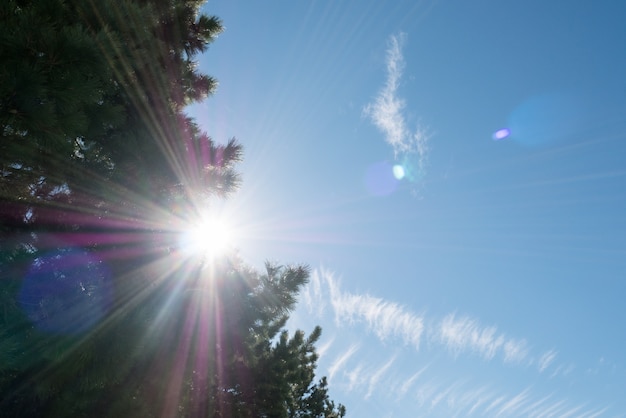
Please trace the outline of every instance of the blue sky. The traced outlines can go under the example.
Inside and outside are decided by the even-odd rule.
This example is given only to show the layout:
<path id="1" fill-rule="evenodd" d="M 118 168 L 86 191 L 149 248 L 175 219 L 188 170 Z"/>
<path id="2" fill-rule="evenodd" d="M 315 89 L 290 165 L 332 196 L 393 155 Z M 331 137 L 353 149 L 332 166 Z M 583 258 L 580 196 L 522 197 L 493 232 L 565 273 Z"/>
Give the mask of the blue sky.
<path id="1" fill-rule="evenodd" d="M 210 0 L 204 11 L 221 17 L 226 28 L 200 62 L 200 68 L 220 80 L 216 94 L 190 111 L 218 142 L 236 136 L 245 147 L 242 188 L 224 206 L 237 228 L 238 246 L 244 259 L 258 267 L 267 259 L 285 263 L 308 263 L 313 269 L 310 286 L 304 291 L 289 326 L 310 330 L 318 323 L 323 327 L 318 374 L 329 376 L 332 397 L 348 406 L 348 417 L 626 417 L 626 302 L 626 162 L 626 53 L 626 5 L 621 2 L 547 1 L 287 1 L 253 2 Z M 511 129 L 508 138 L 495 142 L 492 134 L 503 128 Z M 406 177 L 397 180 L 392 167 L 401 166 Z"/>

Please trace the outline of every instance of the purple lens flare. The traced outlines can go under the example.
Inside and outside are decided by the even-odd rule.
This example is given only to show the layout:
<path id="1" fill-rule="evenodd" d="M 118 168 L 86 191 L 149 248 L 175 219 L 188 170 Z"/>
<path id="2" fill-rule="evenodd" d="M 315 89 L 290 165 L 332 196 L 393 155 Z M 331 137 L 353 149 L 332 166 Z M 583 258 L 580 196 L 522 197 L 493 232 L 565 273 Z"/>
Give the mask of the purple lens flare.
<path id="1" fill-rule="evenodd" d="M 496 140 L 502 140 L 510 136 L 511 131 L 507 128 L 503 128 L 496 131 L 493 135 L 493 139 Z"/>

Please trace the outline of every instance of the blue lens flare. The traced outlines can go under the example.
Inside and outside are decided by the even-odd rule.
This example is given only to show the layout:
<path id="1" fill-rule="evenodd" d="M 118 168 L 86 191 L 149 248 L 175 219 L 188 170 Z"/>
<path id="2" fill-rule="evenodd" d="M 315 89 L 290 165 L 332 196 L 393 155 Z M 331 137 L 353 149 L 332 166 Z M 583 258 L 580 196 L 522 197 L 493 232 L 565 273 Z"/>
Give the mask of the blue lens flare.
<path id="1" fill-rule="evenodd" d="M 40 330 L 56 334 L 81 334 L 91 329 L 107 314 L 112 304 L 113 292 L 110 273 L 102 261 L 84 249 L 70 247 L 51 252 L 35 259 L 23 280 L 19 295 L 19 304 L 31 322 Z"/>
<path id="2" fill-rule="evenodd" d="M 369 193 L 376 196 L 386 196 L 392 194 L 397 188 L 399 182 L 394 173 L 394 169 L 392 165 L 385 161 L 383 161 L 371 165 L 368 169 L 365 176 L 365 185 Z"/>
<path id="3" fill-rule="evenodd" d="M 585 107 L 576 96 L 572 96 L 565 93 L 547 93 L 540 95 L 532 96 L 517 106 L 509 116 L 507 125 L 514 134 L 510 137 L 516 142 L 531 147 L 538 147 L 549 146 L 571 140 L 583 129 L 587 122 L 586 117 Z"/>

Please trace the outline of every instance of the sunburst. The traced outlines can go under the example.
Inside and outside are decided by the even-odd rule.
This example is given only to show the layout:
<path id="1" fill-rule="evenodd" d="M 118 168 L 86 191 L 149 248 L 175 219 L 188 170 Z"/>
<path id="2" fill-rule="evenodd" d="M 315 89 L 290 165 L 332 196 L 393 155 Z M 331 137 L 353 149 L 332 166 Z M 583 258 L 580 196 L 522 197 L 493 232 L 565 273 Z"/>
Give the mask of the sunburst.
<path id="1" fill-rule="evenodd" d="M 236 241 L 235 232 L 231 222 L 224 216 L 209 212 L 204 212 L 198 216 L 196 220 L 187 223 L 183 231 L 181 238 L 181 246 L 183 250 L 189 254 L 212 258 L 221 256 L 233 249 L 234 245 Z"/>

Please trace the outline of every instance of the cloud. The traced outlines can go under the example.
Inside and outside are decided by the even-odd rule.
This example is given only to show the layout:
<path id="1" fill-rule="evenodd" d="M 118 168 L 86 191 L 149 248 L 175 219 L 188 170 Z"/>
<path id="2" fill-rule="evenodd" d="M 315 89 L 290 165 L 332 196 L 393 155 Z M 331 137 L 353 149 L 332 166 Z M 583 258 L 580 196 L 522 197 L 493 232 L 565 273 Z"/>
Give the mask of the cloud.
<path id="1" fill-rule="evenodd" d="M 504 352 L 504 361 L 507 362 L 520 363 L 527 358 L 528 352 L 527 344 L 525 340 L 520 340 L 508 339 L 503 348 Z"/>
<path id="2" fill-rule="evenodd" d="M 406 344 L 412 345 L 415 349 L 419 349 L 424 327 L 423 317 L 410 312 L 400 305 L 367 295 L 357 295 L 341 291 L 339 285 L 330 273 L 324 272 L 320 274 L 314 271 L 315 280 L 319 281 L 321 276 L 325 278 L 329 288 L 331 302 L 337 323 L 348 323 L 363 322 L 367 324 L 369 330 L 374 333 L 379 339 L 384 340 L 394 337 L 400 338 Z"/>
<path id="3" fill-rule="evenodd" d="M 417 404 L 421 408 L 426 408 L 430 414 L 437 416 L 466 417 L 471 416 L 495 418 L 502 417 L 535 418 L 587 418 L 603 416 L 609 407 L 599 408 L 588 408 L 583 405 L 573 405 L 564 399 L 554 399 L 553 394 L 538 399 L 537 394 L 533 394 L 530 388 L 525 389 L 515 395 L 511 395 L 498 390 L 494 390 L 485 386 L 474 388 L 468 387 L 468 382 L 457 381 L 449 386 L 441 383 L 426 382 L 418 386 L 416 393 Z"/>
<path id="4" fill-rule="evenodd" d="M 535 411 L 543 405 L 547 401 L 552 398 L 553 395 L 548 395 L 538 400 L 527 406 L 526 406 L 524 410 L 520 411 L 520 414 L 530 414 L 530 411 Z"/>
<path id="5" fill-rule="evenodd" d="M 471 400 L 472 405 L 467 415 L 472 415 L 475 411 L 494 397 L 492 393 L 485 394 L 485 388 L 477 391 L 474 391 L 467 395 L 466 396 L 467 399 Z"/>
<path id="6" fill-rule="evenodd" d="M 586 414 L 580 416 L 582 417 L 587 418 L 595 418 L 599 417 L 605 413 L 608 409 L 608 407 L 605 407 L 601 409 L 590 415 Z"/>
<path id="7" fill-rule="evenodd" d="M 392 148 L 396 157 L 402 154 L 416 154 L 418 158 L 418 169 L 420 174 L 424 173 L 427 162 L 428 142 L 428 136 L 421 126 L 412 131 L 407 126 L 405 114 L 406 101 L 398 95 L 398 91 L 405 66 L 405 62 L 402 53 L 402 48 L 407 36 L 403 32 L 398 35 L 392 35 L 389 39 L 389 46 L 387 50 L 386 61 L 387 78 L 384 84 L 373 101 L 364 107 L 363 112 L 371 121 L 385 136 L 385 140 Z"/>
<path id="8" fill-rule="evenodd" d="M 329 350 L 333 343 L 335 339 L 334 337 L 327 341 L 323 344 L 318 347 L 316 351 L 317 351 L 318 356 L 321 357 Z"/>
<path id="9" fill-rule="evenodd" d="M 349 359 L 359 348 L 359 344 L 354 344 L 347 349 L 344 353 L 339 356 L 334 360 L 329 368 L 329 377 L 328 375 L 329 380 L 332 380 L 337 371 L 344 366 Z"/>
<path id="10" fill-rule="evenodd" d="M 565 399 L 558 400 L 552 399 L 554 395 L 548 395 L 536 401 L 536 394 L 532 394 L 531 389 L 527 388 L 513 396 L 483 387 L 476 389 L 466 388 L 458 382 L 451 387 L 437 394 L 434 389 L 429 392 L 421 391 L 422 396 L 426 395 L 426 398 L 431 398 L 431 410 L 438 406 L 437 411 L 450 416 L 459 417 L 464 416 L 507 417 L 544 418 L 554 417 L 563 418 L 586 418 L 602 416 L 609 407 L 585 409 L 584 405 L 573 406 Z M 440 401 L 447 400 L 445 404 Z"/>
<path id="11" fill-rule="evenodd" d="M 423 407 L 436 391 L 438 387 L 430 382 L 429 383 L 425 383 L 419 386 L 416 392 L 416 396 L 419 406 Z"/>
<path id="12" fill-rule="evenodd" d="M 551 380 L 550 373 L 543 373 L 551 368 L 560 375 L 564 375 L 563 366 L 553 367 L 559 352 L 553 349 L 533 355 L 525 339 L 510 337 L 493 326 L 484 325 L 478 319 L 452 312 L 439 318 L 429 318 L 423 314 L 416 314 L 407 307 L 365 294 L 350 293 L 343 289 L 339 280 L 330 271 L 317 269 L 312 273 L 312 289 L 302 289 L 310 295 L 306 306 L 312 314 L 324 300 L 328 308 L 321 313 L 339 328 L 346 327 L 363 326 L 383 343 L 397 346 L 398 341 L 405 343 L 405 347 L 417 352 L 423 349 L 449 353 L 456 357 L 462 355 L 476 355 L 487 361 L 511 365 L 519 365 Z M 489 417 L 566 418 L 592 418 L 605 417 L 609 408 L 575 403 L 556 392 L 547 394 L 518 387 L 517 392 L 509 393 L 496 382 L 489 384 L 479 381 L 477 387 L 472 384 L 472 378 L 446 383 L 432 364 L 411 370 L 396 370 L 402 353 L 400 347 L 393 357 L 384 363 L 373 366 L 371 361 L 364 361 L 363 356 L 373 351 L 361 349 L 365 341 L 350 341 L 330 364 L 328 371 L 329 378 L 349 392 L 358 389 L 365 400 L 380 395 L 392 396 L 396 403 L 411 397 L 416 408 L 442 416 L 460 417 L 465 416 Z M 334 351 L 341 343 L 341 332 L 337 332 L 332 341 Z M 575 368 L 572 364 L 568 369 L 568 374 Z"/>
<path id="13" fill-rule="evenodd" d="M 540 357 L 538 364 L 538 369 L 540 373 L 541 373 L 547 369 L 552 363 L 556 357 L 557 356 L 557 352 L 553 350 L 550 350 L 546 352 Z"/>
<path id="14" fill-rule="evenodd" d="M 502 415 L 507 416 L 511 416 L 527 401 L 529 389 L 525 390 L 506 402 L 499 410 L 496 416 L 497 417 Z"/>
<path id="15" fill-rule="evenodd" d="M 361 365 L 360 365 L 351 371 L 346 373 L 346 375 L 348 378 L 348 391 L 352 391 L 358 384 L 362 382 L 362 376 L 361 378 L 363 366 Z"/>
<path id="16" fill-rule="evenodd" d="M 579 406 L 572 408 L 568 411 L 564 413 L 559 417 L 561 418 L 565 418 L 573 416 L 575 414 L 580 411 L 583 407 L 584 406 L 580 405 Z"/>
<path id="17" fill-rule="evenodd" d="M 316 314 L 317 317 L 322 316 L 323 311 L 326 307 L 326 301 L 324 297 L 322 297 L 322 291 L 320 278 L 318 274 L 313 274 L 310 278 L 309 283 L 305 290 L 302 294 L 303 301 L 307 306 L 309 312 Z"/>
<path id="18" fill-rule="evenodd" d="M 505 363 L 520 363 L 528 357 L 528 348 L 525 340 L 508 337 L 493 326 L 484 326 L 478 320 L 465 316 L 458 316 L 454 313 L 447 314 L 442 320 L 428 321 L 430 328 L 426 328 L 426 318 L 399 304 L 365 294 L 357 294 L 345 292 L 338 281 L 330 271 L 315 269 L 311 276 L 311 282 L 304 291 L 306 305 L 310 313 L 318 313 L 318 307 L 323 305 L 329 299 L 336 325 L 340 326 L 364 323 L 369 331 L 375 334 L 379 340 L 385 342 L 397 339 L 419 351 L 421 342 L 425 335 L 429 335 L 429 342 L 441 345 L 455 356 L 465 352 L 476 353 L 487 360 L 492 360 L 496 355 L 500 355 Z M 541 356 L 544 362 L 550 362 L 550 351 Z"/>
<path id="19" fill-rule="evenodd" d="M 425 366 L 417 372 L 404 381 L 400 387 L 397 391 L 397 393 L 398 397 L 402 397 L 407 393 L 409 389 L 413 384 L 423 373 L 428 367 L 429 366 Z"/>
<path id="20" fill-rule="evenodd" d="M 450 351 L 456 356 L 462 352 L 467 351 L 475 351 L 487 360 L 491 360 L 497 353 L 502 352 L 506 362 L 517 362 L 523 360 L 527 353 L 525 341 L 508 338 L 504 335 L 498 333 L 496 327 L 490 326 L 482 326 L 477 320 L 464 316 L 457 318 L 455 313 L 448 314 L 440 323 L 439 327 L 436 331 L 436 338 Z"/>
<path id="21" fill-rule="evenodd" d="M 431 402 L 430 409 L 432 410 L 439 405 L 443 401 L 445 401 L 445 405 L 447 406 L 448 410 L 453 410 L 457 408 L 458 403 L 461 399 L 461 393 L 459 389 L 464 384 L 460 381 L 456 381 L 443 390 L 436 394 L 432 397 Z"/>
<path id="22" fill-rule="evenodd" d="M 379 368 L 373 372 L 369 379 L 369 385 L 367 394 L 365 396 L 366 399 L 370 397 L 372 394 L 379 381 L 386 371 L 391 367 L 395 360 L 395 355 Z"/>
<path id="23" fill-rule="evenodd" d="M 385 139 L 393 148 L 395 152 L 406 152 L 408 147 L 407 138 L 408 135 L 403 111 L 405 107 L 405 101 L 398 97 L 397 92 L 400 80 L 402 76 L 405 64 L 401 49 L 405 39 L 405 35 L 401 34 L 398 36 L 391 36 L 389 41 L 390 45 L 387 51 L 386 63 L 387 69 L 387 78 L 385 84 L 378 94 L 374 102 L 367 105 L 364 110 L 365 114 L 370 117 L 372 121 L 385 135 Z"/>
<path id="24" fill-rule="evenodd" d="M 561 410 L 567 407 L 565 400 L 560 400 L 549 406 L 546 406 L 541 409 L 537 409 L 530 412 L 528 416 L 534 418 L 545 417 L 549 417 L 557 415 Z"/>

